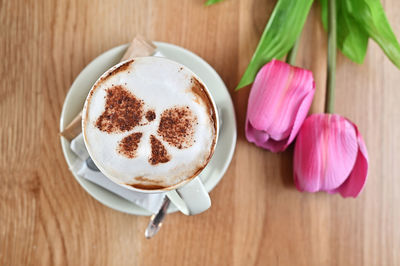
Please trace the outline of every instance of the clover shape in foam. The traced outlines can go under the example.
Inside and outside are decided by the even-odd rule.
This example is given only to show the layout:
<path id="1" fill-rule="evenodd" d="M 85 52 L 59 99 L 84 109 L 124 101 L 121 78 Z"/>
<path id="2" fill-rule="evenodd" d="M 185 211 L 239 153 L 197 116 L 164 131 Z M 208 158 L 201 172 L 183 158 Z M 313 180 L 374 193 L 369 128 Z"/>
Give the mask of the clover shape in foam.
<path id="1" fill-rule="evenodd" d="M 131 159 L 137 156 L 136 152 L 143 134 L 140 130 L 141 126 L 153 123 L 157 115 L 151 108 L 145 111 L 146 103 L 139 99 L 132 93 L 122 86 L 118 85 L 107 89 L 106 92 L 105 110 L 98 118 L 95 123 L 96 127 L 100 130 L 108 133 L 133 132 L 121 139 L 116 149 L 119 154 Z M 152 132 L 150 135 L 151 154 L 149 155 L 148 162 L 153 165 L 161 163 L 166 163 L 171 160 L 171 155 L 169 155 L 165 145 L 169 145 L 179 149 L 185 149 L 191 147 L 194 142 L 194 128 L 197 122 L 197 119 L 188 106 L 175 106 L 164 110 L 160 115 L 159 124 L 156 132 Z"/>

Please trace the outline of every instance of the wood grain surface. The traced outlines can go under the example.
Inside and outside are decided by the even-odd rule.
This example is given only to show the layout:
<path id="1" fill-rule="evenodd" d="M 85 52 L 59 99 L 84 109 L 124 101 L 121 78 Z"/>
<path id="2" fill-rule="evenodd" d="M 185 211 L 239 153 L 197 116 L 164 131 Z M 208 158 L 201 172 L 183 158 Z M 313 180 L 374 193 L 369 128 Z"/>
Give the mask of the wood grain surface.
<path id="1" fill-rule="evenodd" d="M 400 87 L 400 73 L 383 54 L 375 43 L 371 42 L 364 65 L 355 65 L 338 53 L 336 111 L 357 123 L 369 147 L 370 169 L 366 188 L 358 199 L 343 199 L 337 195 L 299 193 L 295 188 L 292 179 L 292 149 L 278 155 L 262 150 L 245 141 L 244 124 L 249 87 L 233 92 L 253 53 L 275 1 L 271 0 L 228 0 L 207 8 L 202 0 L 170 0 L 100 1 L 78 0 L 61 1 L 43 0 L 0 0 L 0 174 L 0 265 L 400 265 Z M 153 240 L 145 240 L 143 233 L 149 219 L 116 212 L 100 204 L 81 188 L 69 171 L 61 150 L 58 132 L 59 118 L 65 96 L 75 77 L 93 59 L 101 53 L 117 45 L 129 42 L 137 32 L 150 39 L 180 45 L 200 55 L 217 70 L 230 90 L 235 105 L 238 124 L 238 141 L 234 159 L 224 178 L 211 194 L 213 204 L 210 210 L 193 218 L 178 214 L 169 215 L 159 234 Z M 313 70 L 318 91 L 311 111 L 323 111 L 326 71 L 326 35 L 321 26 L 319 8 L 315 3 L 302 36 L 297 65 Z M 400 37 L 400 3 L 395 0 L 383 0 L 383 4 L 396 35 Z"/>

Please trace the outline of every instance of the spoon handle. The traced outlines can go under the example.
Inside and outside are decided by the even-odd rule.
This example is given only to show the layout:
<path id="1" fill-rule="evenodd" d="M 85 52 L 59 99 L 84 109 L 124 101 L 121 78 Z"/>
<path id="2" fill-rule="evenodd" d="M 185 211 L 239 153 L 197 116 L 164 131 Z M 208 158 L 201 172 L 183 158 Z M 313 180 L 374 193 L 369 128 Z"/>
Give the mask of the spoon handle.
<path id="1" fill-rule="evenodd" d="M 146 229 L 145 233 L 145 237 L 148 239 L 152 238 L 159 230 L 160 229 L 162 225 L 162 221 L 163 221 L 167 213 L 167 210 L 170 204 L 170 199 L 166 196 L 165 196 L 162 204 L 158 212 L 157 213 L 152 215 L 150 219 L 150 221 Z"/>

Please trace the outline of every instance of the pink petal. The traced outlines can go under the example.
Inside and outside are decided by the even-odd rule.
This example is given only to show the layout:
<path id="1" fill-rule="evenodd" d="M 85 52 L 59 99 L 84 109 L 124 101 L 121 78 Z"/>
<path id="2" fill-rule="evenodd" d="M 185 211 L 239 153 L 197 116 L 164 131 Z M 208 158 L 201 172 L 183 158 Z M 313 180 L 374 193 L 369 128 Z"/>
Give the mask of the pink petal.
<path id="1" fill-rule="evenodd" d="M 291 133 L 287 142 L 287 145 L 291 143 L 297 135 L 307 115 L 313 100 L 315 90 L 312 91 L 312 92 L 307 95 L 301 104 L 299 109 L 298 110 L 293 126 Z M 315 89 L 315 85 L 313 82 L 313 86 Z"/>
<path id="2" fill-rule="evenodd" d="M 248 120 L 248 118 L 246 118 L 246 124 L 245 126 L 246 136 L 249 142 L 256 143 L 262 143 L 262 144 L 267 142 L 269 138 L 269 134 L 264 131 L 255 129 L 252 125 Z"/>
<path id="3" fill-rule="evenodd" d="M 358 145 L 359 147 L 356 161 L 353 170 L 350 175 L 347 179 L 336 191 L 340 193 L 344 197 L 357 197 L 362 190 L 365 185 L 368 171 L 368 155 L 365 143 L 363 139 L 356 126 L 353 124 L 357 134 Z"/>
<path id="4" fill-rule="evenodd" d="M 348 121 L 339 115 L 323 114 L 315 114 L 310 116 L 304 121 L 297 138 L 294 153 L 294 175 L 296 187 L 301 191 L 315 192 L 318 191 L 330 191 L 332 192 L 342 184 L 350 174 L 357 158 L 358 146 L 356 131 L 353 125 Z"/>
<path id="5" fill-rule="evenodd" d="M 297 133 L 309 110 L 315 91 L 315 86 L 311 71 L 295 67 L 277 60 L 273 60 L 261 69 L 257 75 L 250 93 L 248 107 L 246 123 L 246 136 L 249 141 L 254 143 L 258 146 L 275 151 L 282 151 L 293 141 Z"/>

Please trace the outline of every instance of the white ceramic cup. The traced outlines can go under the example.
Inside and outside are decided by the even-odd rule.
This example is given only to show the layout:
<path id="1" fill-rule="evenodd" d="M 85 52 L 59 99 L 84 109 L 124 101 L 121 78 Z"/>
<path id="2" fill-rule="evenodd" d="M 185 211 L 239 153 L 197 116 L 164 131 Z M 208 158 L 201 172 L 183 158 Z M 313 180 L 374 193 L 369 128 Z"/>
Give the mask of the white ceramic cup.
<path id="1" fill-rule="evenodd" d="M 82 131 L 83 133 L 86 147 L 92 159 L 105 176 L 118 185 L 133 191 L 144 193 L 166 193 L 173 204 L 183 213 L 187 215 L 196 215 L 210 208 L 211 202 L 209 195 L 199 177 L 199 175 L 206 166 L 206 165 L 193 176 L 175 185 L 160 189 L 141 189 L 117 182 L 116 179 L 102 171 L 102 166 L 96 163 L 96 158 L 92 154 L 88 144 L 87 144 L 84 127 Z M 219 134 L 220 124 L 218 113 L 214 100 L 206 85 L 198 76 L 185 66 L 180 64 L 184 68 L 188 71 L 204 86 L 204 90 L 207 94 L 213 110 L 215 127 L 215 140 L 211 152 L 212 154 L 215 149 Z M 88 100 L 92 90 L 96 87 L 96 84 L 115 70 L 129 61 L 133 60 L 135 59 L 130 59 L 114 66 L 105 72 L 94 84 L 89 93 L 84 105 L 82 125 L 84 126 L 88 104 Z M 158 60 L 172 60 L 164 58 L 156 57 L 155 62 L 156 64 Z M 115 71 L 116 74 L 119 71 Z"/>

